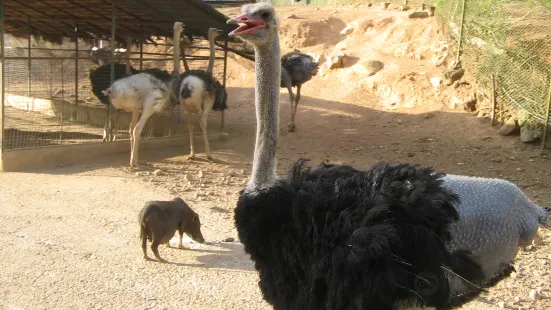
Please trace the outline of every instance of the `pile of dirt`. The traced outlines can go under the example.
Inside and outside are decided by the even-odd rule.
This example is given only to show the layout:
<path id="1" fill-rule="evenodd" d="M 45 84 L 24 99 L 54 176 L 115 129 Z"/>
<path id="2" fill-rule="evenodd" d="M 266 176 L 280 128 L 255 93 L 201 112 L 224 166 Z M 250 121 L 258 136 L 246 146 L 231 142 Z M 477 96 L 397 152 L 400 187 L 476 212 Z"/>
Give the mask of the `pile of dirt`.
<path id="1" fill-rule="evenodd" d="M 283 23 L 280 29 L 280 33 L 282 40 L 282 45 L 299 49 L 319 45 L 331 46 L 336 44 L 341 38 L 340 31 L 345 27 L 345 23 L 342 20 L 332 17 L 331 17 L 317 21 L 288 19 L 288 22 Z"/>

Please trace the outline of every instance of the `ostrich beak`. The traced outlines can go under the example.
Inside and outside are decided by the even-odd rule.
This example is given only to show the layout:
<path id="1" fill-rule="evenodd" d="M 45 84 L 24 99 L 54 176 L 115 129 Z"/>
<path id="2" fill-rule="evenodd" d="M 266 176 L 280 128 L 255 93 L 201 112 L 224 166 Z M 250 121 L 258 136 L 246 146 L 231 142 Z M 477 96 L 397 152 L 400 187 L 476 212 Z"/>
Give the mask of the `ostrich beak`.
<path id="1" fill-rule="evenodd" d="M 241 15 L 227 20 L 227 24 L 244 24 L 239 26 L 239 27 L 228 34 L 230 36 L 234 36 L 247 33 L 251 33 L 259 29 L 264 28 L 266 24 L 263 20 L 252 18 L 247 14 L 243 14 Z"/>

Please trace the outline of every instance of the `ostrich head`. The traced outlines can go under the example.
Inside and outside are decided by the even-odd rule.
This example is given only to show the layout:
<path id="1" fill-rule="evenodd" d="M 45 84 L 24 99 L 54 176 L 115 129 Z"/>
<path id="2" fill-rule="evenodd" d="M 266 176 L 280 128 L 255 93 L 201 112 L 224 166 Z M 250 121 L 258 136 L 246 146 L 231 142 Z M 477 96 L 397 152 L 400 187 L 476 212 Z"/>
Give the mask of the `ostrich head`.
<path id="1" fill-rule="evenodd" d="M 261 45 L 275 35 L 277 35 L 278 27 L 278 23 L 274 8 L 271 4 L 259 2 L 261 3 L 257 3 L 244 5 L 241 9 L 242 14 L 227 21 L 228 24 L 241 24 L 238 28 L 229 33 L 229 36 L 235 36 L 249 42 L 254 45 Z"/>
<path id="2" fill-rule="evenodd" d="M 175 22 L 173 28 L 174 33 L 178 35 L 178 38 L 184 30 L 184 27 L 182 22 Z"/>
<path id="3" fill-rule="evenodd" d="M 212 37 L 214 39 L 222 35 L 223 34 L 223 30 L 222 30 L 215 28 L 212 27 L 208 29 L 208 34 L 209 38 Z"/>

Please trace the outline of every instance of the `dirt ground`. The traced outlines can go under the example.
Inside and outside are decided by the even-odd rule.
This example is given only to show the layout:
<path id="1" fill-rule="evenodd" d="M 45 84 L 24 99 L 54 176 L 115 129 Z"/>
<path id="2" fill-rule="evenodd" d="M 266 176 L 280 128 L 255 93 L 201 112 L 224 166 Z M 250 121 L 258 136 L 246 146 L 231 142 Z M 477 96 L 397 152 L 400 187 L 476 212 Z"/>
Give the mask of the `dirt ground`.
<path id="1" fill-rule="evenodd" d="M 206 162 L 200 136 L 196 137 L 197 161 L 187 161 L 189 148 L 186 140 L 181 147 L 142 152 L 142 168 L 138 172 L 127 169 L 128 154 L 106 157 L 93 162 L 50 170 L 0 174 L 0 203 L 4 212 L 0 213 L 0 239 L 3 245 L 0 258 L 4 263 L 0 276 L 0 309 L 270 309 L 261 297 L 254 268 L 238 241 L 232 218 L 237 196 L 250 172 L 255 131 L 254 100 L 254 74 L 243 60 L 228 64 L 229 108 L 226 113 L 227 140 L 210 141 L 216 163 Z M 451 109 L 446 101 L 433 95 L 446 91 L 426 88 L 423 99 L 412 105 L 390 103 L 373 89 L 361 84 L 370 78 L 392 82 L 410 71 L 425 78 L 443 69 L 430 65 L 430 57 L 420 60 L 388 54 L 391 43 L 375 45 L 376 39 L 369 40 L 371 53 L 364 52 L 365 44 L 340 38 L 358 61 L 377 54 L 386 67 L 374 77 L 359 77 L 350 72 L 351 68 L 325 70 L 305 85 L 297 117 L 297 131 L 289 134 L 285 129 L 290 113 L 286 91 L 281 92 L 281 127 L 278 154 L 278 173 L 285 173 L 292 162 L 300 157 L 310 158 L 314 164 L 324 160 L 365 168 L 378 161 L 404 161 L 427 165 L 449 173 L 502 178 L 515 182 L 537 203 L 551 206 L 551 153 L 535 144 L 521 144 L 516 136 L 503 137 L 497 134 L 498 127 L 464 112 L 461 108 Z M 137 215 L 145 201 L 181 196 L 200 214 L 203 234 L 211 245 L 200 245 L 184 239 L 187 250 L 160 248 L 160 254 L 171 263 L 145 262 L 141 256 Z M 540 231 L 541 242 L 518 255 L 516 273 L 464 308 L 469 309 L 551 309 L 551 232 Z M 317 9 L 309 7 L 281 8 L 282 37 L 287 49 L 293 46 L 323 55 L 332 51 L 338 42 L 323 43 L 327 37 L 309 44 L 303 42 L 307 36 L 300 34 L 318 24 L 331 24 L 326 28 L 337 33 L 352 20 L 372 13 L 373 8 L 340 6 Z M 428 40 L 427 35 L 435 30 L 430 21 L 413 21 L 425 30 L 405 41 Z M 420 79 L 407 86 L 428 84 L 427 78 Z M 237 9 L 224 9 L 224 13 L 233 17 Z M 403 12 L 381 13 L 398 18 Z M 377 39 L 389 29 L 370 35 Z M 529 297 L 532 289 L 538 293 L 536 300 Z M 285 19 L 291 12 L 299 18 Z M 335 20 L 324 23 L 328 15 Z M 402 31 L 398 26 L 392 32 Z"/>

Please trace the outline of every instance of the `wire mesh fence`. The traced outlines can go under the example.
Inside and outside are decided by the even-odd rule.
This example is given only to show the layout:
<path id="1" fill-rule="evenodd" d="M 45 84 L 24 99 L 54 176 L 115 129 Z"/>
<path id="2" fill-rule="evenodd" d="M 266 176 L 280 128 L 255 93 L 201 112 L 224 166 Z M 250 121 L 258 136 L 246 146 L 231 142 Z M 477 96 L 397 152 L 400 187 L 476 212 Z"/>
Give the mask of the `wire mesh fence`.
<path id="1" fill-rule="evenodd" d="M 106 98 L 101 98 L 101 91 L 110 85 L 110 65 L 103 66 L 103 70 L 91 57 L 90 46 L 81 41 L 78 47 L 78 51 L 70 46 L 73 42 L 52 48 L 36 47 L 46 45 L 33 40 L 30 51 L 21 39 L 7 38 L 5 47 L 4 72 L 4 149 L 10 149 L 51 146 L 103 141 L 105 123 L 108 118 L 108 107 Z M 169 75 L 173 71 L 172 46 L 162 42 L 156 46 L 144 44 L 142 56 L 139 47 L 132 47 L 129 62 L 134 73 L 147 69 L 156 68 L 163 70 Z M 168 136 L 187 132 L 182 108 L 178 104 L 175 108 L 152 116 L 143 131 L 142 137 L 157 137 Z M 186 48 L 187 63 L 190 69 L 207 69 L 208 63 L 209 46 L 207 40 L 195 40 L 192 48 Z M 129 138 L 128 130 L 132 114 L 125 112 L 116 112 L 117 140 Z M 213 75 L 223 83 L 224 57 L 223 51 L 217 50 L 214 64 Z M 126 58 L 121 58 L 115 68 L 117 77 L 122 77 L 125 73 Z M 96 70 L 101 71 L 94 79 L 92 84 L 90 73 Z M 184 73 L 184 64 L 180 62 L 180 70 Z"/>
<path id="2" fill-rule="evenodd" d="M 551 11 L 551 1 L 542 2 L 534 0 L 436 0 L 437 12 L 447 20 L 452 37 L 461 45 L 461 62 L 467 73 L 475 78 L 481 89 L 491 97 L 493 89 L 495 96 L 496 118 L 503 123 L 510 118 L 515 119 L 520 126 L 531 130 L 545 142 L 547 130 L 545 124 L 549 122 L 548 116 L 549 94 L 551 79 Z"/>

